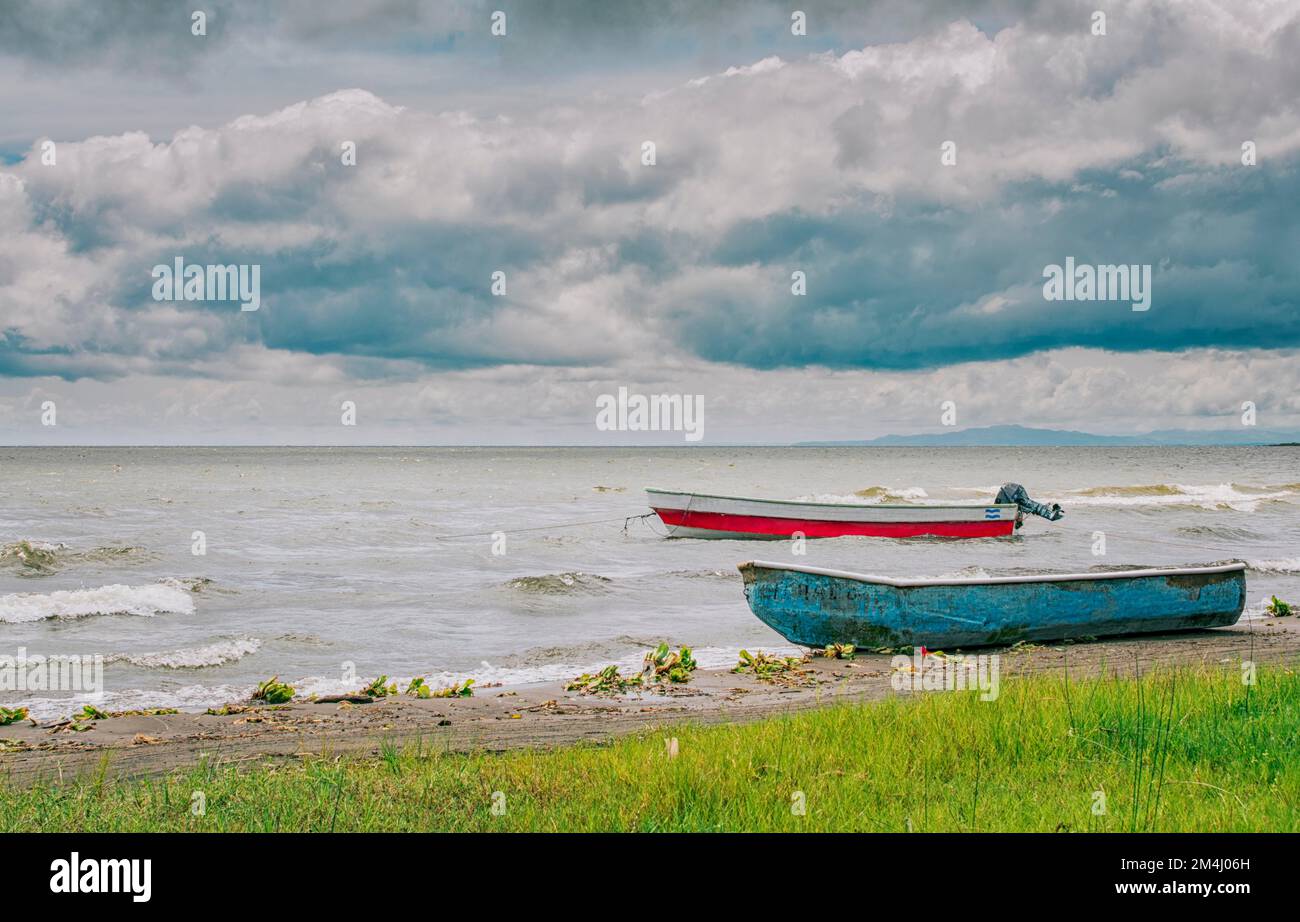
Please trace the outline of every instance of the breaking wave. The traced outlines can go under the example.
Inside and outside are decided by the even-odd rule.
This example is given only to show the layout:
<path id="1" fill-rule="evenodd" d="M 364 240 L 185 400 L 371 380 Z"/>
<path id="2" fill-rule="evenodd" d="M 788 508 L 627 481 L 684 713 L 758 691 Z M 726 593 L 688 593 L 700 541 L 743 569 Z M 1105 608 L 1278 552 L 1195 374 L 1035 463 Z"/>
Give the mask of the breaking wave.
<path id="1" fill-rule="evenodd" d="M 737 571 L 733 568 L 724 569 L 675 570 L 666 572 L 662 575 L 671 578 L 696 579 L 720 579 L 732 580 L 737 577 Z"/>
<path id="2" fill-rule="evenodd" d="M 17 703 L 29 708 L 31 717 L 39 721 L 62 718 L 80 709 L 83 704 L 89 703 L 104 711 L 162 708 L 176 708 L 183 711 L 201 711 L 208 707 L 247 698 L 254 686 L 250 683 L 245 685 L 206 685 L 198 684 L 162 690 L 150 689 L 128 689 L 106 690 L 102 693 L 81 692 L 43 697 L 28 697 L 5 704 Z"/>
<path id="3" fill-rule="evenodd" d="M 1279 574 L 1293 574 L 1300 573 L 1300 557 L 1265 560 L 1246 560 L 1248 568 L 1256 573 Z"/>
<path id="4" fill-rule="evenodd" d="M 206 590 L 228 592 L 231 590 L 212 590 L 215 581 L 206 577 L 168 577 L 160 580 L 162 584 L 192 593 L 199 593 Z"/>
<path id="5" fill-rule="evenodd" d="M 115 654 L 106 658 L 106 663 L 125 663 L 148 669 L 197 669 L 224 665 L 235 662 L 259 650 L 263 642 L 253 637 L 241 637 L 214 642 L 196 647 L 156 652 Z"/>
<path id="6" fill-rule="evenodd" d="M 65 544 L 35 540 L 21 540 L 0 547 L 0 561 L 21 567 L 23 575 L 44 575 L 56 572 L 65 566 L 88 562 L 108 562 L 144 559 L 149 556 L 145 548 L 128 545 L 107 545 L 80 551 L 71 548 Z"/>
<path id="7" fill-rule="evenodd" d="M 101 615 L 132 615 L 151 616 L 161 613 L 193 614 L 194 604 L 189 592 L 175 586 L 160 583 L 155 585 L 133 586 L 114 584 L 92 589 L 67 590 L 44 593 L 17 593 L 0 596 L 0 623 L 16 623 L 55 619 L 67 619 Z"/>
<path id="8" fill-rule="evenodd" d="M 854 496 L 868 501 L 881 503 L 900 502 L 910 502 L 927 498 L 929 494 L 923 489 L 918 487 L 898 489 L 897 490 L 880 486 L 874 486 L 855 491 Z"/>
<path id="9" fill-rule="evenodd" d="M 7 562 L 15 563 L 31 571 L 42 572 L 51 572 L 54 568 L 59 552 L 65 549 L 66 545 L 37 541 L 24 540 L 4 545 L 0 550 L 0 558 Z"/>
<path id="10" fill-rule="evenodd" d="M 917 487 L 896 489 L 880 486 L 870 486 L 848 495 L 832 494 L 821 494 L 800 496 L 793 501 L 802 502 L 859 505 L 925 502 L 928 498 L 928 494 L 923 488 Z"/>
<path id="11" fill-rule="evenodd" d="M 1115 497 L 1138 496 L 1162 496 L 1181 495 L 1183 491 L 1179 486 L 1167 484 L 1155 484 L 1151 485 L 1113 486 L 1101 486 L 1071 491 L 1077 496 L 1111 496 Z"/>
<path id="12" fill-rule="evenodd" d="M 1058 500 L 1064 505 L 1134 506 L 1174 505 L 1193 506 L 1209 509 L 1230 509 L 1238 511 L 1255 511 L 1261 502 L 1276 501 L 1289 502 L 1300 496 L 1300 491 L 1295 484 L 1265 486 L 1231 483 L 1196 485 L 1157 483 L 1159 484 L 1099 486 L 1064 492 Z"/>
<path id="13" fill-rule="evenodd" d="M 519 577 L 508 580 L 505 585 L 509 588 L 518 591 L 537 594 L 557 594 L 577 592 L 594 592 L 603 590 L 612 581 L 607 577 L 575 571 Z"/>

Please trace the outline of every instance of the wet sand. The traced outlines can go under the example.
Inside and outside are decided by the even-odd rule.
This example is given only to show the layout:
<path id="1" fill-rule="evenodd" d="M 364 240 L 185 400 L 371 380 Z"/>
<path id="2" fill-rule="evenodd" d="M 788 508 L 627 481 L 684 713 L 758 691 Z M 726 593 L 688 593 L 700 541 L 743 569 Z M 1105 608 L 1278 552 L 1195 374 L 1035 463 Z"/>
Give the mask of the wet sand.
<path id="1" fill-rule="evenodd" d="M 187 714 L 118 717 L 91 722 L 81 733 L 52 721 L 35 727 L 29 722 L 0 728 L 0 777 L 15 785 L 73 779 L 103 772 L 108 779 L 157 775 L 193 767 L 203 760 L 220 765 L 309 756 L 376 755 L 382 744 L 421 743 L 431 751 L 491 751 L 603 741 L 631 733 L 687 723 L 708 724 L 745 721 L 842 702 L 877 700 L 893 694 L 891 656 L 861 653 L 852 661 L 813 658 L 800 685 L 775 685 L 723 670 L 698 670 L 688 684 L 614 698 L 565 692 L 559 683 L 505 689 L 481 687 L 471 699 L 384 698 L 354 706 L 306 702 L 254 707 L 226 716 Z M 1000 680 L 1023 674 L 1066 671 L 1078 678 L 1107 674 L 1130 676 L 1170 665 L 1201 664 L 1239 671 L 1243 660 L 1294 665 L 1300 660 L 1300 618 L 1250 622 L 1208 631 L 1027 648 L 989 648 L 971 652 L 1000 655 Z"/>

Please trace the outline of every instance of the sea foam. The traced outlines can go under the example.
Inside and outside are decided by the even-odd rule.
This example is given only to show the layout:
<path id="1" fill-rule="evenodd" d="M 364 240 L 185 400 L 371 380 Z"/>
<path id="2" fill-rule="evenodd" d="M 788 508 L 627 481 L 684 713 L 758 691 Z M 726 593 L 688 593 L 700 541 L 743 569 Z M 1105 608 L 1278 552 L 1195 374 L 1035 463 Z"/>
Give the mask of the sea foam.
<path id="1" fill-rule="evenodd" d="M 192 669 L 213 667 L 235 662 L 261 648 L 261 641 L 254 637 L 239 637 L 214 642 L 199 646 L 166 651 L 135 653 L 117 653 L 107 658 L 108 663 L 126 663 L 147 669 Z"/>
<path id="2" fill-rule="evenodd" d="M 188 592 L 175 586 L 162 584 L 137 586 L 114 584 L 91 589 L 65 590 L 43 593 L 17 593 L 0 596 L 0 623 L 17 623 L 59 618 L 64 619 L 117 614 L 152 616 L 164 612 L 191 614 L 194 610 L 194 602 Z"/>

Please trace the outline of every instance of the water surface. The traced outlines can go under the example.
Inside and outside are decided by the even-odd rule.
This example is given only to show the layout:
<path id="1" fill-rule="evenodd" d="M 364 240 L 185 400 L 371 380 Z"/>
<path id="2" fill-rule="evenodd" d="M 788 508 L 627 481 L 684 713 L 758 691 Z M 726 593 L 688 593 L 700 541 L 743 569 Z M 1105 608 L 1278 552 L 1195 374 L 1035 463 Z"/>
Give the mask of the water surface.
<path id="1" fill-rule="evenodd" d="M 705 664 L 731 663 L 739 647 L 781 649 L 785 643 L 748 613 L 735 564 L 755 557 L 899 576 L 1086 570 L 1095 566 L 1196 564 L 1238 558 L 1250 561 L 1248 606 L 1257 611 L 1268 594 L 1300 601 L 1300 448 L 701 448 L 665 449 L 521 448 L 0 448 L 0 654 L 104 654 L 107 707 L 205 706 L 245 695 L 253 684 L 276 673 L 305 693 L 350 690 L 348 663 L 358 677 L 426 675 L 433 684 L 467 676 L 510 684 L 566 677 L 618 660 L 631 663 L 658 640 L 694 646 Z M 664 540 L 658 520 L 622 521 L 647 511 L 642 487 L 842 502 L 988 502 L 1005 480 L 1021 481 L 1038 500 L 1061 502 L 1068 516 L 1056 524 L 1032 517 L 1016 538 L 967 540 L 848 538 L 808 542 L 802 557 L 786 542 Z M 70 711 L 66 696 L 0 691 L 0 703 L 29 703 L 38 715 Z M 26 563 L 19 556 L 21 540 L 44 552 Z M 196 530 L 204 533 L 206 554 L 192 554 Z M 1106 555 L 1095 556 L 1096 532 L 1104 532 Z"/>

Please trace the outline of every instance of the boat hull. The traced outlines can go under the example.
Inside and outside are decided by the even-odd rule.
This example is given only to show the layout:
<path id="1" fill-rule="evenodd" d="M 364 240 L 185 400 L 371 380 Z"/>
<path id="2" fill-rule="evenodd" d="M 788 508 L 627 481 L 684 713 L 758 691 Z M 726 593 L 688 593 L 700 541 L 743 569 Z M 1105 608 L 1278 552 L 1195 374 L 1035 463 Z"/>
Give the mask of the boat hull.
<path id="1" fill-rule="evenodd" d="M 850 643 L 867 648 L 909 646 L 953 648 L 1211 628 L 1235 624 L 1245 605 L 1245 565 L 1039 577 L 1013 577 L 976 580 L 893 580 L 815 568 L 752 562 L 740 565 L 747 600 L 754 614 L 792 643 L 817 647 L 832 643 Z"/>
<path id="2" fill-rule="evenodd" d="M 647 490 L 651 507 L 668 529 L 669 536 L 722 539 L 787 539 L 797 535 L 812 538 L 859 536 L 900 538 L 926 536 L 957 538 L 999 537 L 1014 534 L 1018 509 L 1014 504 L 960 505 L 863 505 L 791 502 Z"/>

